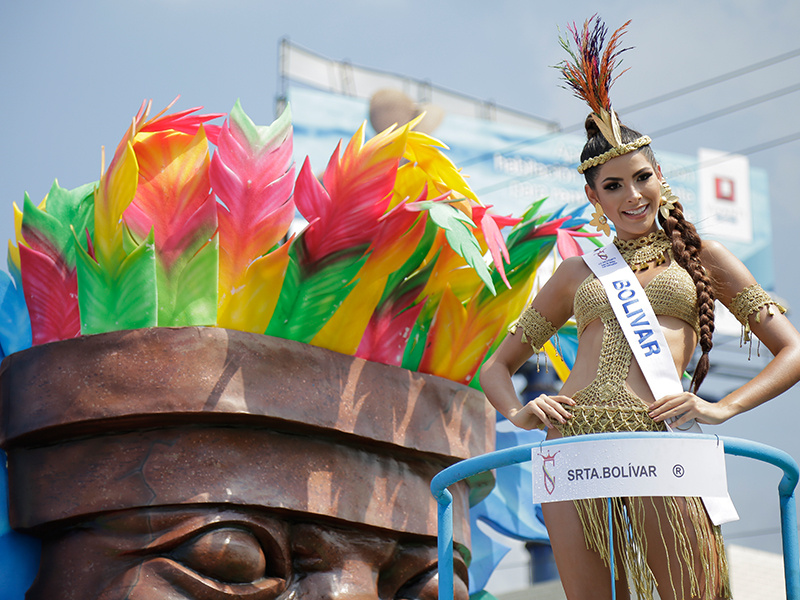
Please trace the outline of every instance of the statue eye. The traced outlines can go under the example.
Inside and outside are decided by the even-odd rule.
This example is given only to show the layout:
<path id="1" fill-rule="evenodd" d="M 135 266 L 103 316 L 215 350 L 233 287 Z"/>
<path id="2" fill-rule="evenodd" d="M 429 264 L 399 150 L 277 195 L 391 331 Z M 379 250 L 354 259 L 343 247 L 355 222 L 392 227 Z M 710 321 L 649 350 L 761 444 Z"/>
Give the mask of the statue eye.
<path id="1" fill-rule="evenodd" d="M 200 535 L 185 542 L 169 553 L 172 558 L 200 574 L 225 583 L 250 583 L 268 576 L 281 576 L 277 573 L 267 573 L 268 566 L 273 568 L 277 565 L 269 561 L 259 540 L 249 531 L 235 527 L 221 527 L 215 529 L 207 530 Z"/>

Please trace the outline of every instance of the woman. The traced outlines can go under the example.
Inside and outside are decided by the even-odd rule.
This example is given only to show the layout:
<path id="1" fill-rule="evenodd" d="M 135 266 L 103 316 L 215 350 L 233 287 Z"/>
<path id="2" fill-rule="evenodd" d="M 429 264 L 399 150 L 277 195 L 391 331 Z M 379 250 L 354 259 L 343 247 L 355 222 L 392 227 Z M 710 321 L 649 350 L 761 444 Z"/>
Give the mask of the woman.
<path id="1" fill-rule="evenodd" d="M 648 294 L 667 342 L 678 374 L 685 372 L 698 342 L 703 352 L 688 392 L 655 398 L 630 350 L 601 285 L 581 257 L 565 259 L 518 320 L 509 329 L 509 334 L 482 369 L 480 382 L 491 404 L 516 426 L 525 429 L 547 427 L 547 438 L 606 431 L 664 431 L 667 420 L 677 428 L 695 419 L 700 423 L 719 424 L 784 392 L 800 379 L 800 335 L 769 296 L 759 287 L 746 267 L 718 242 L 701 241 L 694 227 L 684 218 L 682 206 L 668 189 L 647 137 L 619 124 L 611 107 L 594 107 L 586 122 L 587 138 L 579 169 L 586 177 L 585 193 L 595 209 L 595 224 L 613 223 L 617 232 L 614 242 Z M 697 498 L 638 498 L 615 500 L 615 540 L 629 539 L 615 547 L 618 598 L 630 597 L 625 578 L 631 578 L 640 597 L 651 597 L 654 582 L 661 598 L 729 598 L 730 594 L 721 536 Z M 604 500 L 546 503 L 542 508 L 562 582 L 569 600 L 610 596 L 608 555 L 606 504 Z M 721 301 L 775 356 L 757 377 L 713 404 L 696 395 L 708 368 L 715 298 Z M 575 364 L 559 395 L 543 395 L 521 406 L 510 377 L 574 314 L 578 325 L 579 344 Z M 576 40 L 593 38 L 575 35 Z"/>

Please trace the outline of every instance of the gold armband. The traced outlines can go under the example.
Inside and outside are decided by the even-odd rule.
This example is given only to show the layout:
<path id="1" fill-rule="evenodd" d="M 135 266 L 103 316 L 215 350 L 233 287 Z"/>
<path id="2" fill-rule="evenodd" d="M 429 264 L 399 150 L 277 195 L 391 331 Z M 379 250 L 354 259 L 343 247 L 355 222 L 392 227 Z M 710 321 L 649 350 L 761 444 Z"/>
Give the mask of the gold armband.
<path id="1" fill-rule="evenodd" d="M 741 290 L 732 300 L 729 307 L 730 311 L 742 325 L 743 329 L 742 337 L 744 342 L 749 342 L 751 338 L 751 331 L 749 321 L 750 315 L 756 314 L 755 319 L 757 323 L 761 323 L 761 317 L 760 312 L 761 308 L 766 307 L 769 315 L 774 315 L 776 307 L 780 313 L 785 313 L 786 309 L 782 306 L 774 301 L 771 297 L 760 285 L 756 283 Z"/>
<path id="2" fill-rule="evenodd" d="M 522 341 L 531 345 L 534 351 L 539 352 L 548 340 L 557 333 L 557 329 L 543 316 L 533 306 L 528 306 L 518 319 L 511 324 L 508 328 L 508 332 L 512 334 L 516 333 L 518 327 L 522 327 Z"/>

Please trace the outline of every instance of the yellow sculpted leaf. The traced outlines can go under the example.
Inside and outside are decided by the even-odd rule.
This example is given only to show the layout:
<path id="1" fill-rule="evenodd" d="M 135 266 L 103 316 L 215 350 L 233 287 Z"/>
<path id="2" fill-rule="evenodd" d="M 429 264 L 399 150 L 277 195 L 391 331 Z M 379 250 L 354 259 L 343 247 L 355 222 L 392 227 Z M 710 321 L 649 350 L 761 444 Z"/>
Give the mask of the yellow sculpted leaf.
<path id="1" fill-rule="evenodd" d="M 15 202 L 13 203 L 14 217 L 14 223 L 15 237 L 17 244 L 24 243 L 21 230 L 23 218 L 23 212 L 19 208 Z"/>
<path id="2" fill-rule="evenodd" d="M 344 354 L 355 355 L 371 317 L 380 300 L 388 278 L 388 274 L 378 278 L 366 277 L 361 273 L 359 281 L 345 299 L 339 308 L 311 341 L 312 345 L 336 351 Z"/>
<path id="3" fill-rule="evenodd" d="M 454 371 L 455 355 L 463 350 L 456 345 L 459 333 L 466 324 L 467 311 L 449 287 L 446 287 L 438 307 L 434 323 L 429 334 L 428 340 L 429 346 L 425 353 L 420 370 L 450 379 Z"/>
<path id="4" fill-rule="evenodd" d="M 101 178 L 95 196 L 95 237 L 94 242 L 98 261 L 103 264 L 114 258 L 118 262 L 124 259 L 122 222 L 121 218 L 123 213 L 135 196 L 138 180 L 138 163 L 130 141 L 126 143 L 121 153 L 116 157 Z"/>
<path id="5" fill-rule="evenodd" d="M 218 311 L 218 327 L 264 334 L 275 310 L 288 263 L 289 241 L 271 253 L 257 259 L 249 266 L 238 286 L 220 293 L 220 303 Z"/>

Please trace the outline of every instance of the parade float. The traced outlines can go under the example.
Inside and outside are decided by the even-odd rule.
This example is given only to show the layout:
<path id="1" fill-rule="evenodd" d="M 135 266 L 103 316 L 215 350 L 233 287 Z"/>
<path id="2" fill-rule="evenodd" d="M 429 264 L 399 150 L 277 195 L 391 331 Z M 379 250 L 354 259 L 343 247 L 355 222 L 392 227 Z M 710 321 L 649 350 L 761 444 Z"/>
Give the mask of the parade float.
<path id="1" fill-rule="evenodd" d="M 539 214 L 539 202 L 518 218 L 497 215 L 481 203 L 437 140 L 414 129 L 416 121 L 388 128 L 366 141 L 363 126 L 318 174 L 307 159 L 295 175 L 289 108 L 269 126 L 256 126 L 237 102 L 229 115 L 198 114 L 199 109 L 150 116 L 150 104 L 143 104 L 96 182 L 69 190 L 55 183 L 41 204 L 25 196 L 21 211 L 15 206 L 16 240 L 9 243 L 8 276 L 0 271 L 0 445 L 7 455 L 8 525 L 0 530 L 7 571 L 18 574 L 16 597 L 41 598 L 275 598 L 299 593 L 321 598 L 339 587 L 381 586 L 381 597 L 436 597 L 436 505 L 428 489 L 431 477 L 447 465 L 494 449 L 496 417 L 479 391 L 477 372 L 531 296 L 536 271 L 557 245 L 562 257 L 577 253 L 584 220 L 573 214 Z M 457 489 L 455 543 L 458 553 L 459 597 L 480 592 L 497 559 L 476 542 L 493 543 L 474 528 L 475 519 L 503 522 L 503 487 L 488 474 Z M 554 347 L 545 348 L 558 371 L 568 368 Z M 298 212 L 307 224 L 297 232 L 292 225 Z M 518 513 L 513 518 L 518 533 L 527 526 Z"/>

